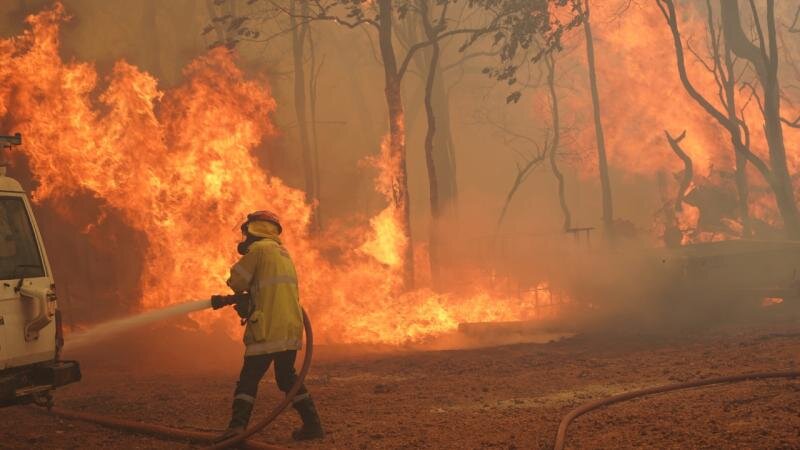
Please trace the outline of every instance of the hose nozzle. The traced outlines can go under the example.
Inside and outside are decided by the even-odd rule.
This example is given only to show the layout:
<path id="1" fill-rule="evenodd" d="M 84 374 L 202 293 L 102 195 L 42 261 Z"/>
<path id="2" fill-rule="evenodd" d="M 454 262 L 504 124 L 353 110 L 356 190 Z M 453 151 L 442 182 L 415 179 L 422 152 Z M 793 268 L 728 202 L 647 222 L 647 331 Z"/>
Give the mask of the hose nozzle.
<path id="1" fill-rule="evenodd" d="M 226 306 L 242 303 L 245 301 L 249 301 L 249 294 L 245 293 L 239 293 L 241 294 L 223 295 L 211 295 L 211 305 L 214 310 L 220 309 Z"/>

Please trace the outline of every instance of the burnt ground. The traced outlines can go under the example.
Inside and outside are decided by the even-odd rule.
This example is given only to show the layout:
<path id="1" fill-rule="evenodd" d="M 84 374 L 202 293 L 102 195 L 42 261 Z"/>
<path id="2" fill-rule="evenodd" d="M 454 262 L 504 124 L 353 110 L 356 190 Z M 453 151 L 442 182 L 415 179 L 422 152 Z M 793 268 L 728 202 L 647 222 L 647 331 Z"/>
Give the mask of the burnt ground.
<path id="1" fill-rule="evenodd" d="M 721 326 L 666 336 L 637 332 L 594 332 L 544 344 L 520 344 L 465 350 L 380 352 L 360 347 L 320 347 L 308 384 L 316 400 L 328 433 L 326 440 L 311 444 L 294 444 L 289 433 L 299 422 L 293 412 L 281 416 L 277 422 L 258 435 L 260 440 L 293 448 L 482 448 L 515 449 L 550 448 L 561 416 L 582 402 L 633 389 L 703 378 L 757 371 L 800 370 L 800 320 L 786 320 Z M 84 381 L 57 391 L 58 406 L 191 429 L 218 430 L 226 424 L 241 348 L 222 337 L 162 327 L 114 339 L 95 351 L 66 355 L 82 359 Z M 800 379 L 749 382 L 663 394 L 619 404 L 582 416 L 570 427 L 568 448 L 800 448 Z M 190 446 L 77 422 L 50 417 L 32 406 L 4 408 L 0 425 L 0 448 L 117 449 L 159 449 L 186 448 Z M 261 385 L 259 415 L 280 396 L 271 378 Z"/>

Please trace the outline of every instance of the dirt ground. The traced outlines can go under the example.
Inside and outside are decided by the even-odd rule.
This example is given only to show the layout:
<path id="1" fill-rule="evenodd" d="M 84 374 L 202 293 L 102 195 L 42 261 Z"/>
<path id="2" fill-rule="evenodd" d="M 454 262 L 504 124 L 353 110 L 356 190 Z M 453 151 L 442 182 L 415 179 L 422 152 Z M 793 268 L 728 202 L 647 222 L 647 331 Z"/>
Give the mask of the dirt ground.
<path id="1" fill-rule="evenodd" d="M 800 370 L 800 320 L 783 320 L 776 322 L 727 325 L 670 336 L 619 331 L 586 333 L 550 343 L 524 343 L 488 348 L 431 351 L 409 350 L 384 352 L 358 347 L 320 347 L 307 384 L 316 400 L 328 434 L 324 441 L 306 444 L 292 443 L 290 433 L 300 422 L 292 410 L 257 436 L 262 441 L 292 448 L 340 448 L 521 449 L 550 448 L 561 417 L 582 402 L 634 389 L 716 376 L 761 371 Z M 69 355 L 81 360 L 85 379 L 56 392 L 58 406 L 196 430 L 220 430 L 227 423 L 231 396 L 241 356 L 241 346 L 222 337 L 161 327 L 114 339 L 96 350 Z M 569 428 L 568 448 L 800 448 L 800 379 L 749 382 L 663 394 L 618 404 L 583 416 Z M 156 449 L 189 448 L 187 444 L 166 441 L 74 421 L 55 418 L 32 406 L 4 408 L 0 425 L 0 448 L 113 449 Z M 280 398 L 270 374 L 262 383 L 256 415 L 262 414 Z"/>

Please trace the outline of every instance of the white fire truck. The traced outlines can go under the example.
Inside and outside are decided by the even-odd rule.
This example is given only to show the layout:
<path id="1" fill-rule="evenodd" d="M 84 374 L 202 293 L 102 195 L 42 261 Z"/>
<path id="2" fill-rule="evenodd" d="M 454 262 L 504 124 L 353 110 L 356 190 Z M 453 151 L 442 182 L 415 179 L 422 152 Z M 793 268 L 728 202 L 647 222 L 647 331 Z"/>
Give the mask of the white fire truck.
<path id="1" fill-rule="evenodd" d="M 58 309 L 53 276 L 44 245 L 27 197 L 19 182 L 5 175 L 5 167 L 0 167 L 0 407 L 33 402 L 45 406 L 52 404 L 51 392 L 56 388 L 80 380 L 80 369 L 77 362 L 60 360 L 59 355 L 63 342 L 60 313 Z M 0 136 L 0 146 L 4 148 L 21 144 L 21 135 Z"/>

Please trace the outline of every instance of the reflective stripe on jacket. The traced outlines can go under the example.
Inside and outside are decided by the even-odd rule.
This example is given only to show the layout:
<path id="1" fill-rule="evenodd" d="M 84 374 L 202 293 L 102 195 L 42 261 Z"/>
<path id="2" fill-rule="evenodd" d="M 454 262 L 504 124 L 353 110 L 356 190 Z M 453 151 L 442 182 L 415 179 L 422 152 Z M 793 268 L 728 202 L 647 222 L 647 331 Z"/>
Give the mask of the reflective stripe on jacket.
<path id="1" fill-rule="evenodd" d="M 299 350 L 302 346 L 303 323 L 298 291 L 296 270 L 290 256 L 277 237 L 266 237 L 252 244 L 247 253 L 232 267 L 228 284 L 235 292 L 248 291 L 254 304 L 253 312 L 248 319 L 244 334 L 244 342 L 246 346 L 245 356 L 273 353 L 289 350 Z"/>

